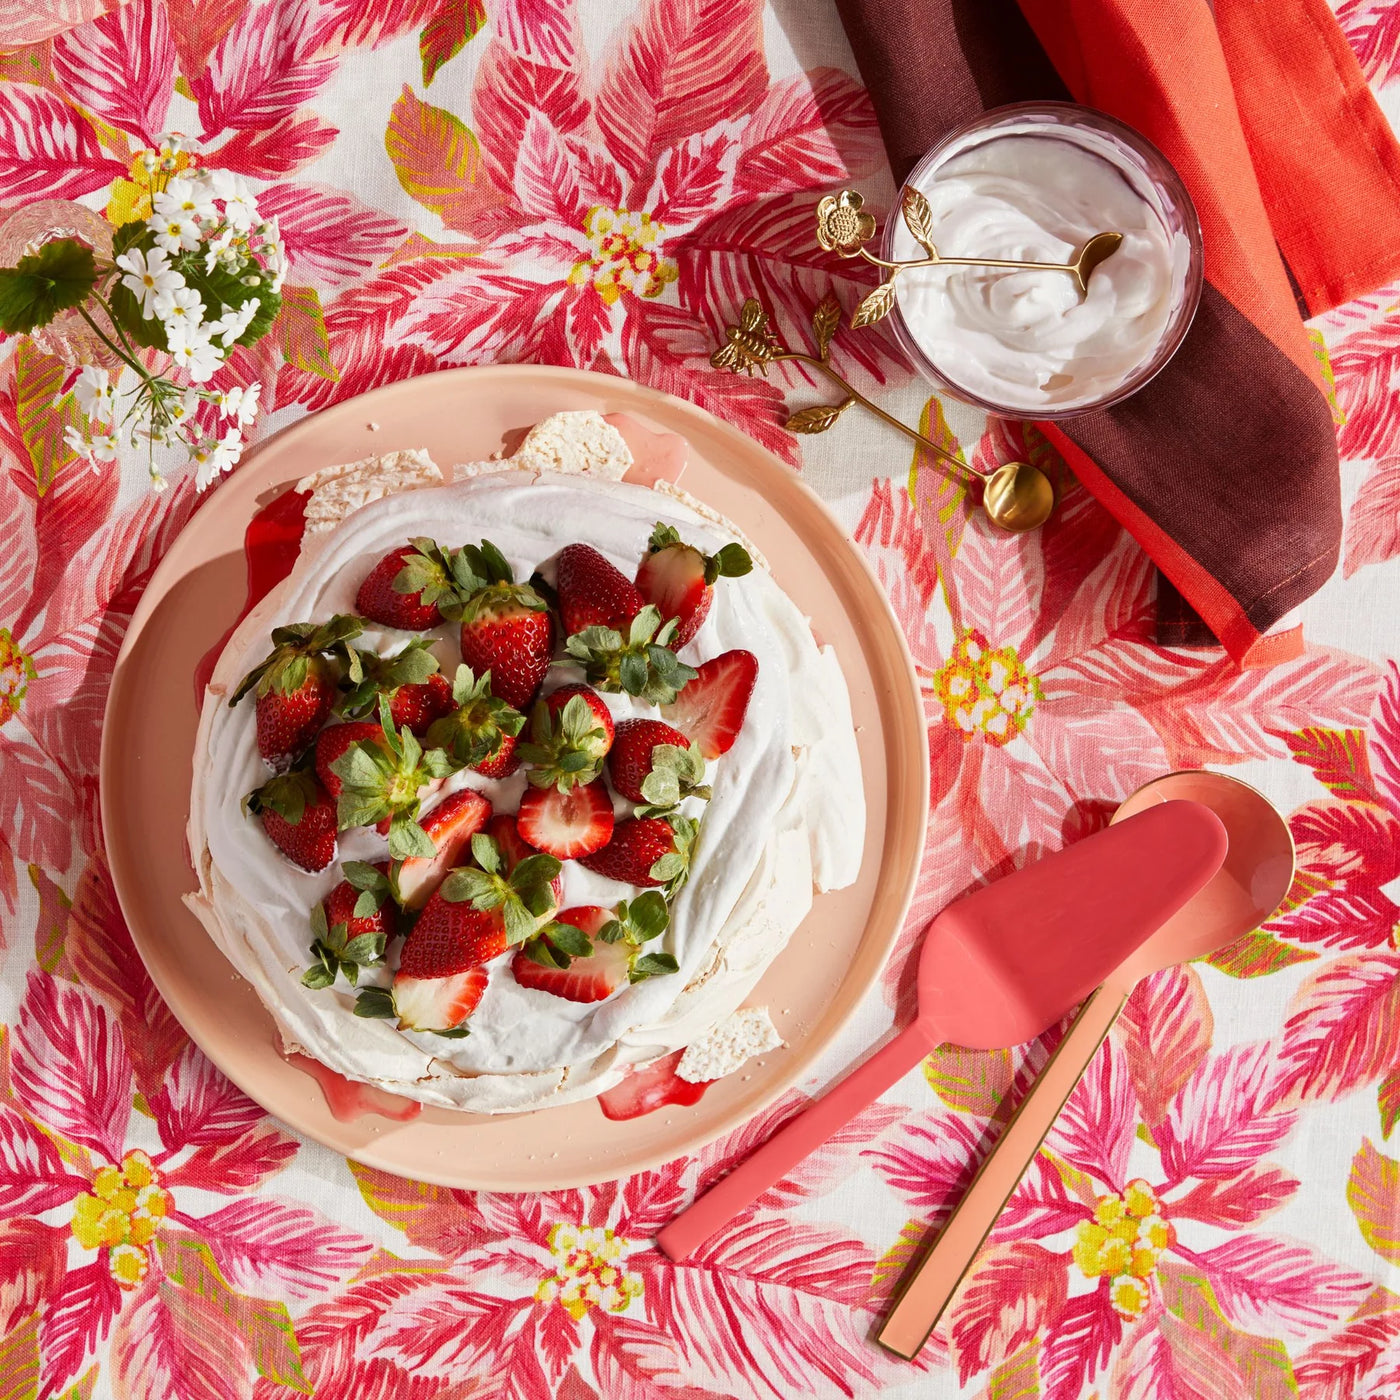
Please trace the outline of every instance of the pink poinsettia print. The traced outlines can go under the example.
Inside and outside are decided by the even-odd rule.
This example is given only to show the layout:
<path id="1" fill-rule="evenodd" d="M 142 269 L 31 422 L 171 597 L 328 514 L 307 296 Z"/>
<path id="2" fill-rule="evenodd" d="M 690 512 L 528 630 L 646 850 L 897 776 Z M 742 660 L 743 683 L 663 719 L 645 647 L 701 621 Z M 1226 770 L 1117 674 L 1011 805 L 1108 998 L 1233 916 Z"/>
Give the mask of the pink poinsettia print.
<path id="1" fill-rule="evenodd" d="M 822 1221 L 821 1201 L 858 1166 L 857 1146 L 879 1138 L 903 1111 L 878 1105 L 680 1265 L 657 1252 L 651 1237 L 687 1203 L 801 1104 L 795 1095 L 722 1142 L 688 1158 L 604 1186 L 523 1196 L 453 1191 L 406 1182 L 365 1167 L 353 1168 L 366 1203 L 430 1259 L 407 1267 L 387 1256 L 376 1257 L 342 1293 L 314 1307 L 298 1324 L 304 1370 L 318 1397 L 348 1400 L 369 1393 L 415 1397 L 468 1391 L 484 1400 L 579 1400 L 647 1395 L 662 1400 L 870 1394 L 900 1366 L 867 1344 L 874 1257 L 868 1246 L 839 1223 Z M 270 1381 L 259 1382 L 256 1400 L 282 1400 L 291 1394 Z"/>
<path id="2" fill-rule="evenodd" d="M 1210 1011 L 1196 973 L 1178 968 L 1156 976 L 1139 991 L 1116 1036 L 1106 1044 L 1073 1096 L 939 1327 L 961 1381 L 990 1375 L 994 1387 L 1020 1370 L 1037 1375 L 1044 1400 L 1191 1395 L 1206 1400 L 1285 1392 L 1253 1389 L 1266 1353 L 1317 1335 L 1350 1315 L 1369 1292 L 1370 1280 L 1302 1242 L 1259 1228 L 1298 1191 L 1299 1181 L 1269 1157 L 1290 1139 L 1297 1114 L 1279 1105 L 1272 1045 L 1256 1041 L 1212 1053 Z M 941 1111 L 907 1118 L 888 1145 L 869 1153 L 873 1164 L 921 1220 L 937 1219 L 966 1178 L 987 1125 L 963 1114 Z"/>
<path id="3" fill-rule="evenodd" d="M 569 3 L 556 5 L 554 55 L 525 53 L 507 30 L 493 37 L 476 71 L 469 112 L 438 107 L 405 86 L 390 114 L 386 145 L 402 188 L 468 242 L 472 257 L 427 258 L 390 271 L 329 307 L 327 325 L 340 380 L 335 386 L 288 374 L 278 399 L 319 405 L 389 378 L 440 366 L 526 360 L 625 374 L 733 418 L 770 447 L 794 458 L 793 438 L 780 427 L 781 394 L 766 382 L 739 381 L 711 368 L 707 358 L 746 295 L 758 295 L 789 326 L 804 325 L 812 307 L 834 285 L 851 295 L 864 274 L 814 246 L 815 207 L 821 191 L 878 169 L 883 157 L 867 96 L 847 74 L 825 67 L 775 82 L 767 72 L 758 1 L 680 5 L 650 0 L 610 43 L 600 60 L 585 65 L 578 17 Z M 847 366 L 881 378 L 895 363 L 882 336 L 837 347 Z"/>
<path id="4" fill-rule="evenodd" d="M 370 1242 L 302 1204 L 253 1193 L 292 1160 L 298 1148 L 187 1041 L 150 985 L 115 906 L 105 868 L 99 858 L 83 876 L 64 940 L 47 948 L 53 971 L 33 967 L 0 1063 L 0 1254 L 15 1273 L 0 1296 L 10 1311 L 9 1326 L 32 1325 L 38 1392 L 56 1396 L 98 1366 L 118 1393 L 138 1399 L 237 1392 L 206 1387 L 260 1374 L 302 1386 L 296 1338 L 284 1300 L 309 1297 L 349 1276 L 370 1252 Z"/>

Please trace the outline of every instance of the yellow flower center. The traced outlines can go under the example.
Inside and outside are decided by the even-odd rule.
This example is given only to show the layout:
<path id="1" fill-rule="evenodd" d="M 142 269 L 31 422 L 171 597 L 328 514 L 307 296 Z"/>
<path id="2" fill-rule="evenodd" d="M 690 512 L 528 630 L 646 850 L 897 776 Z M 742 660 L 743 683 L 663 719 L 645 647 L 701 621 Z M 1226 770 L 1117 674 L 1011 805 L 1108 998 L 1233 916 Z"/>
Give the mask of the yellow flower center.
<path id="1" fill-rule="evenodd" d="M 977 736 L 1002 747 L 1024 731 L 1037 704 L 1044 698 L 1040 680 L 1023 665 L 1013 646 L 992 649 L 985 634 L 975 629 L 965 632 L 955 644 L 946 664 L 931 677 L 934 692 L 943 707 L 947 724 L 969 743 Z"/>
<path id="2" fill-rule="evenodd" d="M 156 191 L 162 190 L 167 182 L 198 162 L 190 152 L 182 150 L 169 155 L 164 155 L 156 171 L 147 171 L 142 164 L 142 158 L 147 152 L 139 151 L 133 156 L 130 167 L 131 179 L 119 178 L 113 182 L 108 204 L 103 212 L 109 223 L 116 227 L 133 220 L 145 220 L 153 214 L 152 185 L 154 181 Z"/>
<path id="3" fill-rule="evenodd" d="M 1111 1193 L 1098 1198 L 1092 1219 L 1083 1221 L 1077 1227 L 1072 1247 L 1073 1261 L 1087 1279 L 1109 1276 L 1111 1305 L 1128 1321 L 1140 1316 L 1150 1297 L 1148 1282 L 1155 1273 L 1161 1254 L 1176 1244 L 1175 1228 L 1159 1213 L 1161 1203 L 1149 1183 L 1137 1178 L 1126 1185 L 1122 1193 Z"/>
<path id="4" fill-rule="evenodd" d="M 630 1242 L 616 1236 L 611 1229 L 560 1223 L 552 1227 L 547 1240 L 548 1246 L 557 1263 L 557 1272 L 545 1277 L 536 1288 L 535 1298 L 543 1303 L 558 1302 L 576 1321 L 582 1319 L 591 1306 L 617 1313 L 624 1312 L 643 1291 L 643 1280 L 625 1269 L 625 1259 L 630 1250 Z"/>
<path id="5" fill-rule="evenodd" d="M 649 213 L 595 206 L 584 217 L 583 228 L 593 250 L 593 256 L 577 262 L 568 275 L 568 283 L 577 286 L 593 285 L 606 304 L 613 305 L 628 291 L 647 298 L 659 296 L 667 284 L 678 279 L 678 266 L 657 250 L 665 234 L 665 226 L 653 220 Z"/>
<path id="6" fill-rule="evenodd" d="M 149 1265 L 149 1249 L 163 1218 L 170 1212 L 170 1195 L 161 1185 L 149 1155 L 137 1148 L 126 1154 L 120 1166 L 104 1165 L 94 1175 L 90 1192 L 80 1193 L 75 1199 L 70 1231 L 84 1249 L 108 1249 L 108 1264 L 114 1280 L 124 1289 L 134 1288 L 145 1278 Z"/>
<path id="7" fill-rule="evenodd" d="M 8 628 L 0 628 L 0 727 L 18 712 L 30 682 L 36 679 L 36 669 L 30 657 L 24 653 L 14 641 Z"/>

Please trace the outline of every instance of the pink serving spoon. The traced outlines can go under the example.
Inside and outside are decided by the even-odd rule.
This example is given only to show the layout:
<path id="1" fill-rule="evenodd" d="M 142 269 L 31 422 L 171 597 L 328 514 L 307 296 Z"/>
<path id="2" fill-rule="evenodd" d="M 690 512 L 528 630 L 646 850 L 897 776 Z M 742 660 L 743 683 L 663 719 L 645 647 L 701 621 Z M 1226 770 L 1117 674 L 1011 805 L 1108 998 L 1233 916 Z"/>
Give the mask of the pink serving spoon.
<path id="1" fill-rule="evenodd" d="M 675 1261 L 686 1257 L 945 1041 L 977 1049 L 1020 1044 L 1045 1030 L 1088 994 L 1130 952 L 1209 881 L 1225 858 L 1228 838 L 1219 818 L 1205 806 L 1182 800 L 1156 806 L 952 903 L 931 922 L 924 935 L 917 972 L 918 1015 L 909 1027 L 766 1142 L 658 1234 L 658 1246 Z"/>
<path id="2" fill-rule="evenodd" d="M 1048 1132 L 1140 979 L 1158 970 L 1214 952 L 1257 927 L 1272 914 L 1292 883 L 1295 850 L 1286 821 L 1262 795 L 1236 779 L 1206 771 L 1169 774 L 1139 789 L 1119 809 L 1114 823 L 1141 820 L 1133 814 L 1182 800 L 1211 807 L 1228 831 L 1229 851 L 1215 876 L 1104 978 L 1104 983 L 1086 1002 L 927 1253 L 904 1276 L 897 1299 L 876 1336 L 882 1346 L 911 1360 L 925 1343 Z"/>

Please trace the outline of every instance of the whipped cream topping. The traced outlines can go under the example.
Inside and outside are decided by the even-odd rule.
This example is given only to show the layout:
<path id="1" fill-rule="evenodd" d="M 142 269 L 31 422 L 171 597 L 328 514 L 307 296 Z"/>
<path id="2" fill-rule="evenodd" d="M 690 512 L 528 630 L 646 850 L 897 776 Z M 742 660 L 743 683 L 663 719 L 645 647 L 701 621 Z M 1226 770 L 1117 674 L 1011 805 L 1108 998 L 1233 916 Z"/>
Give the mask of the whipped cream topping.
<path id="1" fill-rule="evenodd" d="M 309 1054 L 345 1075 L 430 1104 L 482 1112 L 518 1111 L 595 1095 L 618 1081 L 627 1067 L 691 1043 L 737 1008 L 809 909 L 813 887 L 837 888 L 855 879 L 863 849 L 864 819 L 858 761 L 845 684 L 833 652 L 818 648 L 801 613 L 763 569 L 718 588 L 707 621 L 680 656 L 694 663 L 736 646 L 755 652 L 760 671 L 743 729 L 731 751 L 710 766 L 711 802 L 690 799 L 684 810 L 704 819 L 690 879 L 675 901 L 663 946 L 677 957 L 681 971 L 624 988 L 602 1003 L 582 1005 L 515 984 L 507 955 L 488 966 L 489 984 L 464 1040 L 397 1031 L 391 1023 L 354 1018 L 352 989 L 306 990 L 299 983 L 309 955 L 308 911 L 341 879 L 338 863 L 313 876 L 284 861 L 239 802 L 267 776 L 256 749 L 253 705 L 227 706 L 226 694 L 264 654 L 272 625 L 352 611 L 358 584 L 383 553 L 411 536 L 430 535 L 446 544 L 494 540 L 522 579 L 548 563 L 564 544 L 585 539 L 631 576 L 656 520 L 666 521 L 709 552 L 736 536 L 667 492 L 607 480 L 516 468 L 394 494 L 366 505 L 304 552 L 293 575 L 244 621 L 221 657 L 201 716 L 190 826 L 201 892 L 187 900 L 236 969 L 251 981 L 276 1021 L 286 1049 Z M 611 904 L 637 891 L 568 862 L 564 869 L 564 904 Z M 523 773 L 495 782 L 462 772 L 448 779 L 436 801 L 467 784 L 482 789 L 501 811 L 514 812 L 525 784 Z M 384 859 L 385 842 L 372 831 L 358 829 L 341 835 L 340 859 Z M 460 659 L 454 626 L 437 631 L 432 646 L 449 674 Z M 402 647 L 406 634 L 370 627 L 358 642 L 383 653 Z M 605 700 L 617 718 L 660 714 L 655 708 L 623 694 Z M 558 666 L 545 689 L 581 678 L 573 667 Z"/>
<path id="2" fill-rule="evenodd" d="M 1016 134 L 1014 126 L 916 176 L 916 186 L 930 203 L 933 240 L 942 255 L 1068 263 L 1086 240 L 1099 231 L 1121 231 L 1124 242 L 1092 273 L 1084 299 L 1068 273 L 958 266 L 901 271 L 896 284 L 899 309 L 911 336 L 946 380 L 980 398 L 1012 409 L 1066 409 L 1094 402 L 1115 390 L 1153 354 L 1184 291 L 1189 253 L 1185 238 L 1168 232 L 1155 190 L 1136 172 L 1129 176 L 1123 155 L 1105 135 L 1086 129 L 1047 135 Z M 890 257 L 901 261 L 927 255 L 901 219 Z"/>

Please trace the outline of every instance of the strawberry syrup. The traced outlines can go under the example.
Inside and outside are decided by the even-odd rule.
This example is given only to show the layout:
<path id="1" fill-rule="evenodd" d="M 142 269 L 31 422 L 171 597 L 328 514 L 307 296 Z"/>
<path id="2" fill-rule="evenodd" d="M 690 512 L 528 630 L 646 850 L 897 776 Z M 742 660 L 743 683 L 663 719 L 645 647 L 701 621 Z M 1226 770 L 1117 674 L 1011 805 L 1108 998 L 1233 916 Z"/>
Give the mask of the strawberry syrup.
<path id="1" fill-rule="evenodd" d="M 398 1122 L 406 1122 L 418 1116 L 422 1110 L 422 1104 L 387 1092 L 366 1084 L 352 1081 L 313 1058 L 294 1052 L 284 1052 L 284 1058 L 291 1064 L 314 1078 L 320 1086 L 333 1117 L 342 1122 L 352 1122 L 373 1113 Z"/>

